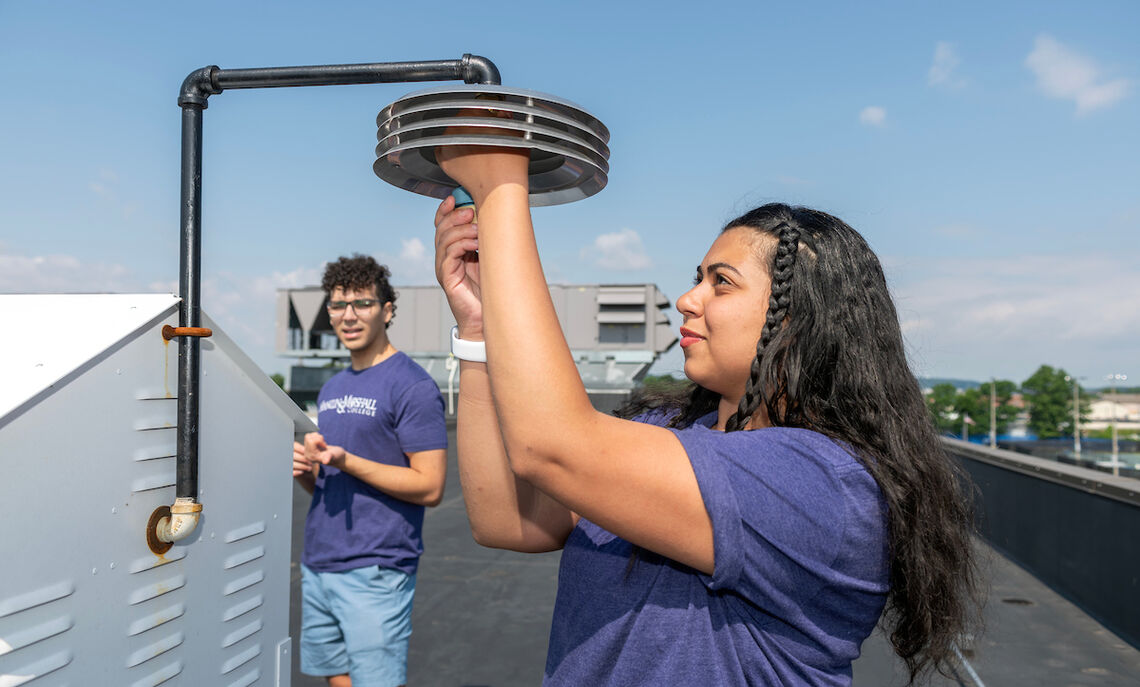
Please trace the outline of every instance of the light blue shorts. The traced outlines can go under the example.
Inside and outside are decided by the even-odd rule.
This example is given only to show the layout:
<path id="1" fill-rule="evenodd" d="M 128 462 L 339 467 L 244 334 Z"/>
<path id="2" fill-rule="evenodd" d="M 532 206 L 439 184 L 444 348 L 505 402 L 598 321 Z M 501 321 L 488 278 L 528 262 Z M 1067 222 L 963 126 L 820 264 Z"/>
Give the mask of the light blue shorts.
<path id="1" fill-rule="evenodd" d="M 406 669 L 415 581 L 416 577 L 396 570 L 372 566 L 341 572 L 316 573 L 302 564 L 301 671 L 316 676 L 349 674 L 353 687 L 395 687 L 406 684 Z"/>

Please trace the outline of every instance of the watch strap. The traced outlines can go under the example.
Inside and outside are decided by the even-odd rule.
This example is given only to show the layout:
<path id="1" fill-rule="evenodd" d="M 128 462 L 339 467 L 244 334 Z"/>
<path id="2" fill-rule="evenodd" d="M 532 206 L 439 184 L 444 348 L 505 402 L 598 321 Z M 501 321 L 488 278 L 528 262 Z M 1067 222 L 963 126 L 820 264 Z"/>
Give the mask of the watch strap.
<path id="1" fill-rule="evenodd" d="M 479 341 L 471 341 L 458 338 L 458 326 L 453 326 L 451 330 L 451 353 L 457 358 L 464 361 L 486 363 L 486 351 L 485 342 Z"/>

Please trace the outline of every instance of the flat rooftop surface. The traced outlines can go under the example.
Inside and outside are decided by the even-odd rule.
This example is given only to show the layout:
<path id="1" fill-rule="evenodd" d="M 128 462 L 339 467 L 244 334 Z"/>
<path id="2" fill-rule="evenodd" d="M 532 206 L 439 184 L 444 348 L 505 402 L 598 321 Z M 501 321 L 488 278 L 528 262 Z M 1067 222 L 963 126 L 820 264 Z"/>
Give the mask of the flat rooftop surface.
<path id="1" fill-rule="evenodd" d="M 409 685 L 416 687 L 509 687 L 539 685 L 542 680 L 560 553 L 522 554 L 479 547 L 470 537 L 455 460 L 454 426 L 451 422 L 448 482 L 442 505 L 427 511 L 424 528 L 425 551 L 418 573 L 408 671 Z M 986 631 L 961 649 L 966 661 L 952 678 L 936 676 L 924 685 L 1069 687 L 1140 685 L 1140 653 L 1017 565 L 986 547 L 990 590 L 985 615 Z M 864 643 L 862 657 L 854 664 L 854 684 L 859 687 L 885 687 L 905 684 L 905 672 L 878 631 Z M 304 520 L 310 496 L 294 486 L 291 628 L 295 648 L 299 638 L 300 558 Z M 293 687 L 324 687 L 326 680 L 300 674 L 294 650 Z"/>

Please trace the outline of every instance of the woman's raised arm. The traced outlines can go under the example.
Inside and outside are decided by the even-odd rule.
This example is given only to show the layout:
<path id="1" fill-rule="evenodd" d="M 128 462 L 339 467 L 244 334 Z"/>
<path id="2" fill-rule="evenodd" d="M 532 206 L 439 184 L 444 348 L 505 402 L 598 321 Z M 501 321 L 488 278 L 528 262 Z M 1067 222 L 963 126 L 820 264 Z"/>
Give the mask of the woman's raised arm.
<path id="1" fill-rule="evenodd" d="M 713 569 L 713 530 L 691 464 L 678 439 L 667 429 L 616 419 L 593 410 L 559 325 L 539 259 L 528 205 L 527 152 L 502 149 L 453 148 L 438 152 L 445 171 L 469 190 L 479 210 L 478 236 L 483 327 L 487 344 L 490 385 L 500 427 L 513 472 L 570 510 L 638 545 L 708 573 Z"/>
<path id="2" fill-rule="evenodd" d="M 482 545 L 525 552 L 539 552 L 561 549 L 577 518 L 566 508 L 515 475 L 509 465 L 492 399 L 486 364 L 461 360 L 457 424 L 459 473 L 469 520 L 475 540 Z M 472 209 L 454 209 L 454 200 L 448 197 L 436 212 L 436 272 L 457 321 L 460 339 L 482 341 L 482 309 L 479 290 L 479 265 L 475 252 L 478 247 Z"/>

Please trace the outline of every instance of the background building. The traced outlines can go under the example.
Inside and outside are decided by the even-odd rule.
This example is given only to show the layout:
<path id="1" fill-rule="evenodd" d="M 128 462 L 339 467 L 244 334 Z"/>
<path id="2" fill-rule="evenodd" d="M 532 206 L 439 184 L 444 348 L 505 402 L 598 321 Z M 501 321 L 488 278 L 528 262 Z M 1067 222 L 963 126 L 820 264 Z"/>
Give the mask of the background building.
<path id="1" fill-rule="evenodd" d="M 1140 430 L 1140 394 L 1113 393 L 1104 391 L 1099 399 L 1089 403 L 1089 413 L 1086 420 L 1082 420 L 1082 428 L 1090 430 L 1097 430 L 1107 428 L 1115 421 L 1119 431 L 1131 431 Z"/>
<path id="2" fill-rule="evenodd" d="M 556 311 L 582 379 L 596 407 L 607 411 L 619 406 L 657 358 L 675 345 L 678 337 L 665 312 L 672 304 L 654 284 L 592 285 L 548 285 Z M 349 354 L 334 334 L 325 306 L 326 294 L 319 286 L 278 290 L 275 349 L 280 356 L 297 359 L 288 371 L 285 388 L 302 407 L 314 402 L 322 384 L 348 363 Z M 395 346 L 423 365 L 445 394 L 458 390 L 458 368 L 450 355 L 450 331 L 455 322 L 439 286 L 397 286 L 396 314 L 387 333 Z"/>

